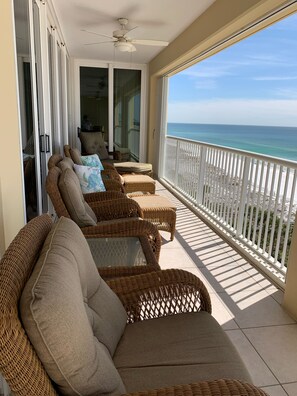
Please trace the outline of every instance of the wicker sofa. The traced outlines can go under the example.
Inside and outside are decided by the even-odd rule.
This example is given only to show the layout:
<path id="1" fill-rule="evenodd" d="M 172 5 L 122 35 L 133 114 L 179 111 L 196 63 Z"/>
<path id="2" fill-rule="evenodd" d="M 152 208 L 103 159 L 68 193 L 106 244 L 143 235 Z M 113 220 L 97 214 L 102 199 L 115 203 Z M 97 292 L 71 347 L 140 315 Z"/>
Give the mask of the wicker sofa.
<path id="1" fill-rule="evenodd" d="M 146 395 L 249 396 L 253 395 L 264 396 L 265 392 L 250 384 L 250 378 L 240 358 L 222 329 L 210 314 L 211 304 L 208 292 L 202 282 L 192 274 L 178 270 L 168 270 L 115 279 L 106 283 L 99 276 L 84 237 L 76 223 L 63 217 L 53 226 L 48 216 L 44 215 L 33 220 L 22 229 L 9 247 L 0 263 L 0 369 L 16 396 L 93 395 Z"/>

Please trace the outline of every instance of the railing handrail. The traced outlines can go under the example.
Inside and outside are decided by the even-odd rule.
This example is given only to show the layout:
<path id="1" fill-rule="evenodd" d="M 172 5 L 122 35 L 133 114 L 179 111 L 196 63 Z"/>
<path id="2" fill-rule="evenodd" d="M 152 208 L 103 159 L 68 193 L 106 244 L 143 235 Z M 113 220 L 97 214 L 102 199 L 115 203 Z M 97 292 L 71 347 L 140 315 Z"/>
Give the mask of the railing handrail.
<path id="1" fill-rule="evenodd" d="M 191 139 L 183 138 L 170 135 L 166 135 L 165 138 L 171 140 L 175 140 L 187 142 L 196 144 L 202 146 L 216 148 L 245 156 L 262 160 L 269 162 L 273 162 L 290 168 L 297 169 L 297 161 L 283 159 L 281 158 L 258 153 L 240 149 L 232 148 L 227 146 L 223 146 L 205 142 L 195 140 Z"/>

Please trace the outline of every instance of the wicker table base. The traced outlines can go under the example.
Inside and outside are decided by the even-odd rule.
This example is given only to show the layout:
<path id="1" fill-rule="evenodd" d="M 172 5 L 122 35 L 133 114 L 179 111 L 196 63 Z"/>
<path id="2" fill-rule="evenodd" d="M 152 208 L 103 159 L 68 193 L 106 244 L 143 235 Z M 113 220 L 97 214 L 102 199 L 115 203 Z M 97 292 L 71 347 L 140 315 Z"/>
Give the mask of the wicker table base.
<path id="1" fill-rule="evenodd" d="M 140 206 L 143 211 L 144 219 L 149 221 L 156 225 L 159 230 L 168 231 L 171 235 L 171 240 L 173 240 L 175 231 L 176 219 L 176 207 L 166 198 L 158 195 L 152 194 L 142 195 L 128 194 L 128 196 L 136 201 Z"/>

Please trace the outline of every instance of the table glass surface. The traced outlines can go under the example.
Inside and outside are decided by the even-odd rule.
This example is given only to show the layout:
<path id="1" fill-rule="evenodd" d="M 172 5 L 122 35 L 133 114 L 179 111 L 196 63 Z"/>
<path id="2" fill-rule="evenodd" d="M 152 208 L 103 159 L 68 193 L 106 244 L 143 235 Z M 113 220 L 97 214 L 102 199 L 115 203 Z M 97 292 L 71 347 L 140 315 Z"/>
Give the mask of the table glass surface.
<path id="1" fill-rule="evenodd" d="M 142 247 L 141 243 L 138 237 L 122 237 L 118 238 L 87 238 L 88 243 L 93 257 L 97 267 L 137 266 L 146 265 L 147 261 L 144 253 Z"/>

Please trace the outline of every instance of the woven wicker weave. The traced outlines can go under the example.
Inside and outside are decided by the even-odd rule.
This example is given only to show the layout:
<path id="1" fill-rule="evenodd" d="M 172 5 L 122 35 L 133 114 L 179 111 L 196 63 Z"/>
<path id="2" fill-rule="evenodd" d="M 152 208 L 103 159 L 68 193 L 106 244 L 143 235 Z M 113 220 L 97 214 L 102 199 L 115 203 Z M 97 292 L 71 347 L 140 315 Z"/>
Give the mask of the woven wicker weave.
<path id="1" fill-rule="evenodd" d="M 33 220 L 24 228 L 20 232 L 14 240 L 1 261 L 0 268 L 0 312 L 1 316 L 0 323 L 0 369 L 15 395 L 29 396 L 38 395 L 51 396 L 56 394 L 50 381 L 25 332 L 18 316 L 18 302 L 25 284 L 29 277 L 35 264 L 44 241 L 52 225 L 51 220 L 49 216 L 44 215 Z"/>
<path id="2" fill-rule="evenodd" d="M 127 195 L 139 204 L 142 209 L 143 213 L 143 218 L 151 222 L 160 230 L 169 232 L 172 240 L 174 239 L 175 230 L 176 226 L 176 207 L 165 197 L 153 194 L 144 194 L 132 193 Z"/>
<path id="3" fill-rule="evenodd" d="M 52 225 L 49 215 L 42 215 L 33 220 L 22 229 L 8 248 L 0 263 L 0 370 L 3 374 L 15 396 L 57 396 L 57 393 L 27 336 L 18 315 L 18 306 L 20 297 L 25 284 L 29 277 L 36 262 L 45 239 Z M 154 307 L 150 313 L 150 306 L 162 305 L 165 293 L 169 304 L 158 309 L 161 315 L 170 314 L 182 310 L 183 312 L 196 310 L 200 309 L 210 311 L 211 307 L 208 293 L 200 281 L 192 275 L 182 271 L 172 270 L 146 274 L 109 281 L 110 286 L 118 293 L 121 300 L 128 309 L 129 321 L 145 319 L 138 307 L 147 307 L 144 311 L 146 317 L 155 317 L 159 314 Z M 132 395 L 177 396 L 266 396 L 265 392 L 249 384 L 244 384 L 239 381 L 227 379 L 180 386 L 175 386 L 158 390 L 135 393 Z M 195 298 L 199 299 L 196 303 Z"/>

